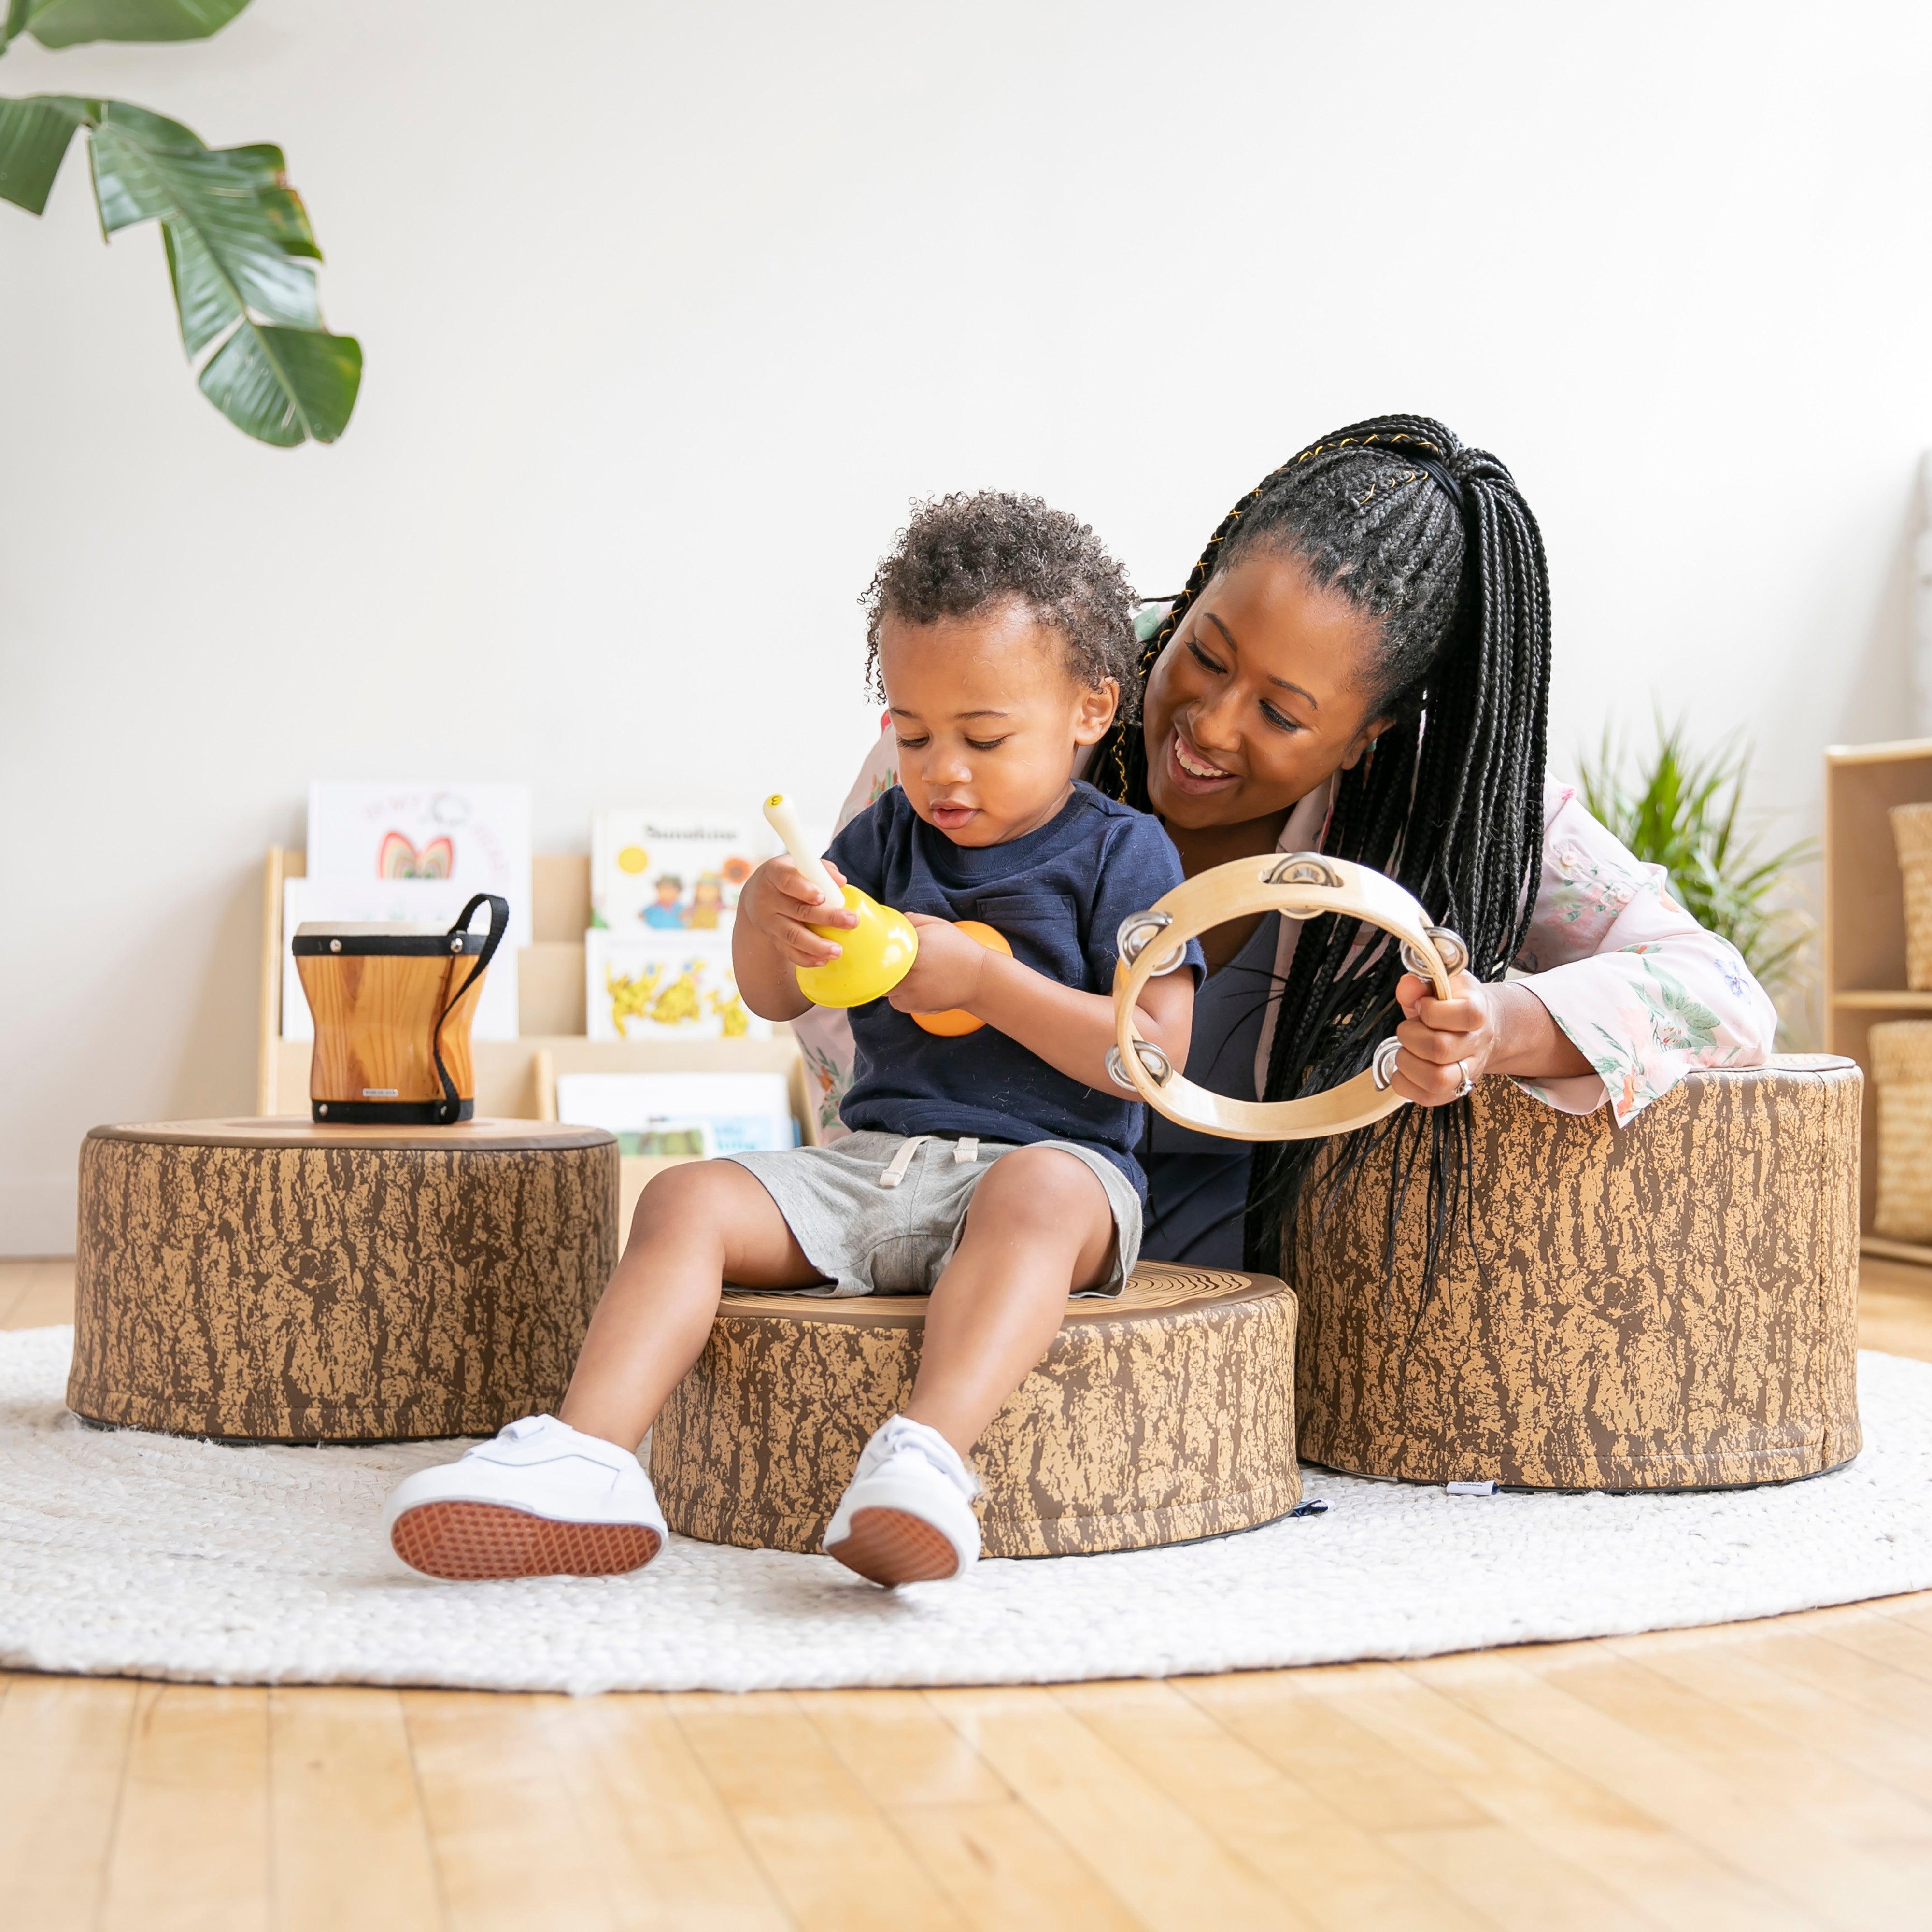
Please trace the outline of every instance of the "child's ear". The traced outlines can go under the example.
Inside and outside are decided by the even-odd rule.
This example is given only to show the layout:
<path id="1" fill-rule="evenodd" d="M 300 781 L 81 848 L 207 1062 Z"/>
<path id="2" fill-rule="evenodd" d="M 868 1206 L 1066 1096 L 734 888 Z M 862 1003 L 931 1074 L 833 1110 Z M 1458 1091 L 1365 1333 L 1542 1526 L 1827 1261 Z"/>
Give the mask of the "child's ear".
<path id="1" fill-rule="evenodd" d="M 1119 706 L 1120 687 L 1117 680 L 1108 677 L 1100 686 L 1083 691 L 1080 694 L 1075 715 L 1074 740 L 1077 746 L 1090 746 L 1096 743 L 1111 725 Z"/>

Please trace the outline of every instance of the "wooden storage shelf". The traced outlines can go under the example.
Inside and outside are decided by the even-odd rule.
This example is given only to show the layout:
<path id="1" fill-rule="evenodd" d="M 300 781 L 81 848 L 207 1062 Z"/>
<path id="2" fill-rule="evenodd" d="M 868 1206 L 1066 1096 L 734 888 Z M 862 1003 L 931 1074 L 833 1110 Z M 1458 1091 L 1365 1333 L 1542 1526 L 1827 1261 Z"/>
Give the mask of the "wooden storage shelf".
<path id="1" fill-rule="evenodd" d="M 770 1040 L 592 1041 L 585 1036 L 584 934 L 590 921 L 590 860 L 580 855 L 538 854 L 532 858 L 532 945 L 518 951 L 519 1039 L 471 1042 L 478 1117 L 554 1120 L 556 1073 L 738 1070 L 786 1073 L 802 1140 L 815 1145 L 817 1118 L 801 1054 L 788 1028 L 780 1025 Z M 261 1116 L 308 1114 L 310 1042 L 280 1038 L 284 880 L 305 874 L 305 852 L 277 847 L 268 850 L 265 863 L 256 1112 Z M 620 1233 L 627 1230 L 630 1208 L 650 1175 L 674 1160 L 635 1156 L 622 1162 Z"/>
<path id="2" fill-rule="evenodd" d="M 1857 1060 L 1867 1075 L 1862 1123 L 1861 1245 L 1867 1253 L 1932 1266 L 1932 1246 L 1883 1239 L 1871 1234 L 1876 1180 L 1876 1095 L 1871 1084 L 1870 1029 L 1888 1018 L 1932 1012 L 1932 992 L 1906 989 L 1903 888 L 1888 812 L 1893 805 L 1932 800 L 1932 739 L 1828 749 L 1826 754 L 1823 962 L 1826 1048 Z"/>

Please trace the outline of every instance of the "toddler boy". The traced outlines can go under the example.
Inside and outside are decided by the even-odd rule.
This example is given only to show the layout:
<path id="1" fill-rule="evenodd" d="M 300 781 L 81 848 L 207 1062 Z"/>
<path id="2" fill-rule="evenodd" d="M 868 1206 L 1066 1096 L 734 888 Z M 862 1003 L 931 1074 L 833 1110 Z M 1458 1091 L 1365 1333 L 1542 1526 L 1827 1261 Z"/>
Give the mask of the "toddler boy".
<path id="1" fill-rule="evenodd" d="M 667 1532 L 635 1448 L 708 1339 L 722 1286 L 836 1294 L 932 1293 L 913 1396 L 868 1442 L 824 1540 L 828 1554 L 882 1585 L 959 1576 L 980 1553 L 971 1446 L 1058 1332 L 1069 1293 L 1117 1293 L 1137 1256 L 1144 1180 L 1134 1157 L 1141 1109 L 1107 1072 L 1117 926 L 1180 881 L 1179 860 L 1157 823 L 1071 779 L 1075 759 L 1106 730 L 1132 677 L 1132 597 L 1122 572 L 1087 528 L 1034 499 L 992 493 L 950 497 L 920 509 L 868 593 L 872 668 L 888 704 L 898 748 L 898 782 L 838 836 L 827 857 L 834 874 L 911 917 L 920 942 L 914 966 L 888 998 L 853 1010 L 855 1076 L 839 1111 L 848 1136 L 830 1148 L 735 1156 L 664 1172 L 640 1199 L 630 1243 L 593 1318 L 561 1416 L 520 1420 L 455 1463 L 412 1475 L 392 1496 L 384 1520 L 393 1548 L 416 1569 L 445 1577 L 612 1573 L 649 1562 Z M 767 1018 L 791 1019 L 808 1009 L 792 969 L 829 962 L 838 949 L 813 927 L 850 928 L 853 915 L 828 911 L 789 859 L 760 866 L 739 897 L 734 961 L 745 1003 Z M 1190 942 L 1184 969 L 1150 981 L 1136 1016 L 1140 1032 L 1184 1066 L 1200 951 Z M 962 1009 L 985 1024 L 963 1036 L 926 1032 L 910 1016 Z M 962 919 L 994 926 L 1012 949 L 1007 958 L 956 930 Z"/>

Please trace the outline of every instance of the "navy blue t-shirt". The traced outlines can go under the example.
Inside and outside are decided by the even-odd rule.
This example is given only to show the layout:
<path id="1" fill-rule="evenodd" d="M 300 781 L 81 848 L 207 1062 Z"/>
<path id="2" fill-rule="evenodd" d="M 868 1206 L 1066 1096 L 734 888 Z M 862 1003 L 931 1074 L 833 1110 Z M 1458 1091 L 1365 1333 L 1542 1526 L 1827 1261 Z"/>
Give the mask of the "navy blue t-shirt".
<path id="1" fill-rule="evenodd" d="M 1112 994 L 1119 922 L 1150 906 L 1184 878 L 1178 854 L 1156 820 L 1078 782 L 1066 805 L 1050 823 L 1009 844 L 963 848 L 920 818 L 897 786 L 857 816 L 834 840 L 827 856 L 851 884 L 888 907 L 952 920 L 976 920 L 1000 932 L 1020 962 L 1064 985 L 1088 992 Z M 954 1038 L 929 1035 L 883 998 L 852 1010 L 855 1076 L 839 1111 L 847 1126 L 904 1134 L 944 1133 L 1024 1144 L 1059 1138 L 1086 1144 L 1116 1163 L 1144 1198 L 1145 1182 L 1135 1154 L 1142 1134 L 1142 1106 L 1118 1090 L 1099 1091 L 1067 1076 L 990 1025 Z M 1204 964 L 1198 944 L 1190 941 L 1186 956 L 1198 981 Z"/>

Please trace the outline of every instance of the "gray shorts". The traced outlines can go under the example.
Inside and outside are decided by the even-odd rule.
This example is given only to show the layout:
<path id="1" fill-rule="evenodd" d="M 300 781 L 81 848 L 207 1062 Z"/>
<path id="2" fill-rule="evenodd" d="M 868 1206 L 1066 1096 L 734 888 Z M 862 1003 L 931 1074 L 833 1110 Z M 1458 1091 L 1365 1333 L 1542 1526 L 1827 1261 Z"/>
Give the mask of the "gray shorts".
<path id="1" fill-rule="evenodd" d="M 958 1244 L 976 1187 L 998 1158 L 1015 1150 L 1014 1144 L 859 1131 L 828 1148 L 740 1154 L 725 1156 L 748 1169 L 770 1194 L 807 1258 L 832 1285 L 792 1292 L 832 1297 L 928 1293 Z M 1142 1230 L 1142 1205 L 1127 1177 L 1106 1157 L 1082 1144 L 1056 1140 L 1032 1144 L 1056 1148 L 1081 1160 L 1100 1180 L 1117 1231 L 1114 1264 L 1105 1285 L 1088 1293 L 1118 1294 L 1137 1260 Z"/>

